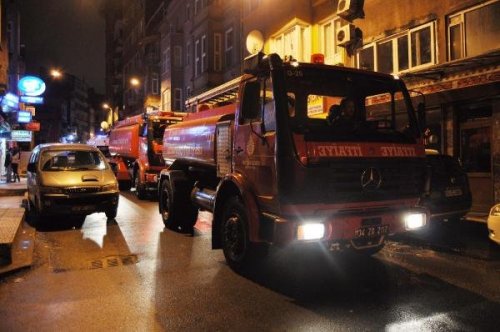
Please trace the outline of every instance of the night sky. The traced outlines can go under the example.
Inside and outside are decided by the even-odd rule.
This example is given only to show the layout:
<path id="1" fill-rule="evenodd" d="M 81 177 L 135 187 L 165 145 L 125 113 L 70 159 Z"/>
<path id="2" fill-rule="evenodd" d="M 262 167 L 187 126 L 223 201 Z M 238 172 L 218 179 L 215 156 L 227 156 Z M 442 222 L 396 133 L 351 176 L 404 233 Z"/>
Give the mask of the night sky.
<path id="1" fill-rule="evenodd" d="M 99 7 L 102 0 L 19 0 L 21 15 L 21 41 L 26 47 L 26 59 L 28 71 L 37 72 L 41 65 L 49 68 L 56 67 L 85 80 L 90 86 L 95 88 L 97 92 L 104 93 L 104 19 L 99 13 Z"/>

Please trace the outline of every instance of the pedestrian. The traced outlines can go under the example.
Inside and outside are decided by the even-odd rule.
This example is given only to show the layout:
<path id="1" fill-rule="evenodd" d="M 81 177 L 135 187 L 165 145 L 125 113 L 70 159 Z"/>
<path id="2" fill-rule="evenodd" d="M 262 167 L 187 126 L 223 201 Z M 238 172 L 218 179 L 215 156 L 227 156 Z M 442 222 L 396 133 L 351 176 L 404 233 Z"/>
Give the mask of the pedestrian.
<path id="1" fill-rule="evenodd" d="M 6 182 L 9 183 L 11 182 L 12 170 L 12 155 L 11 148 L 9 148 L 6 152 L 5 158 L 4 165 L 6 172 Z"/>
<path id="2" fill-rule="evenodd" d="M 20 177 L 18 173 L 18 171 L 20 160 L 20 149 L 18 148 L 14 148 L 13 151 L 11 159 L 12 168 L 13 182 L 16 182 L 16 179 L 19 183 L 20 181 Z"/>

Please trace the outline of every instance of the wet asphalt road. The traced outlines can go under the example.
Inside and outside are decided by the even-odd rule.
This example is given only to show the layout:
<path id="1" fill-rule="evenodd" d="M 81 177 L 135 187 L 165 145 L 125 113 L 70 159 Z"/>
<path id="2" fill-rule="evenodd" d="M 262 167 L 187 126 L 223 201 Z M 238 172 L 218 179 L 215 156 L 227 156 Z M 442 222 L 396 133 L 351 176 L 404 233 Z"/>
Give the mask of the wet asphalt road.
<path id="1" fill-rule="evenodd" d="M 386 248 L 372 258 L 337 257 L 321 250 L 274 250 L 269 260 L 260 269 L 244 275 L 235 274 L 226 264 L 221 251 L 211 251 L 210 215 L 202 214 L 193 237 L 164 229 L 155 201 L 138 201 L 130 192 L 121 196 L 119 212 L 115 222 L 107 222 L 104 214 L 95 214 L 87 217 L 81 228 L 68 226 L 70 218 L 50 219 L 51 226 L 39 228 L 36 237 L 34 267 L 0 277 L 0 331 L 53 330 L 98 331 L 120 330 L 127 331 L 295 331 L 369 330 L 406 331 L 437 330 L 444 331 L 497 330 L 500 325 L 500 257 L 498 248 L 490 246 L 483 236 L 484 226 L 459 225 L 458 237 L 449 237 L 447 227 L 429 234 L 423 233 L 390 241 Z"/>

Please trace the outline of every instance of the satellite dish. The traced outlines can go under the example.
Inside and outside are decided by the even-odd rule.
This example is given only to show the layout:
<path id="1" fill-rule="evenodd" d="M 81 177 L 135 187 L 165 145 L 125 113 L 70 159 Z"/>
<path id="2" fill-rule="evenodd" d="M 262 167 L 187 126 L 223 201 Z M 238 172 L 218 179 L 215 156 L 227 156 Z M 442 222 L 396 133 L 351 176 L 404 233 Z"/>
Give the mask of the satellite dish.
<path id="1" fill-rule="evenodd" d="M 262 51 L 264 44 L 264 40 L 263 36 L 261 32 L 257 30 L 252 30 L 247 36 L 246 41 L 246 45 L 247 51 L 251 54 L 255 54 L 261 51 Z"/>

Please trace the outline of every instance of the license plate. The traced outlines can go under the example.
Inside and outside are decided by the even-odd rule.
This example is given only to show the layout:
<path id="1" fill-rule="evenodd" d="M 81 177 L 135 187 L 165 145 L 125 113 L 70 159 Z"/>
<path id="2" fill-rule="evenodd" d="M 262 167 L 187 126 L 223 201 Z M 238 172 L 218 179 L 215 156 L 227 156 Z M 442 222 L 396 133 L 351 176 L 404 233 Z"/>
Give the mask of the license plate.
<path id="1" fill-rule="evenodd" d="M 444 191 L 446 197 L 451 197 L 460 196 L 462 195 L 462 191 L 461 188 L 448 188 L 450 189 L 446 189 L 445 192 Z"/>
<path id="2" fill-rule="evenodd" d="M 378 237 L 382 235 L 388 234 L 389 229 L 389 225 L 373 225 L 375 226 L 370 226 L 362 227 L 356 230 L 355 231 L 355 238 L 373 238 Z"/>

